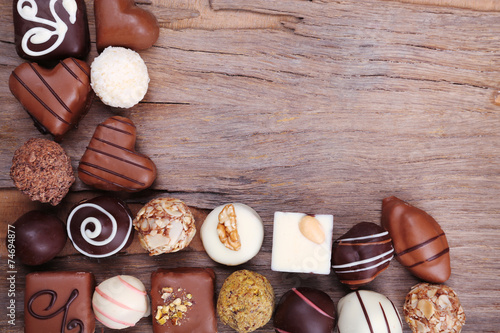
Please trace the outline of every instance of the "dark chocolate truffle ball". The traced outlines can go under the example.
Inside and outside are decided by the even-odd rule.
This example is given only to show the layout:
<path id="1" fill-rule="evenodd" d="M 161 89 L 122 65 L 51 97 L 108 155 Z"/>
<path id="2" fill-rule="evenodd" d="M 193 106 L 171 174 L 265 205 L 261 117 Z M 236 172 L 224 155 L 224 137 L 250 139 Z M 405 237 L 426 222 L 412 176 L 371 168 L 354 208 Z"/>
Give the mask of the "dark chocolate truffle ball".
<path id="1" fill-rule="evenodd" d="M 356 289 L 369 283 L 377 276 L 388 267 L 394 254 L 391 239 L 387 231 L 378 225 L 367 222 L 361 222 L 356 225 L 345 234 L 335 241 L 332 250 L 332 267 L 341 283 L 345 284 L 351 289 Z"/>
<path id="2" fill-rule="evenodd" d="M 62 250 L 65 245 L 67 237 L 64 224 L 59 218 L 54 215 L 35 210 L 27 213 L 22 216 L 13 224 L 15 235 L 14 241 L 15 247 L 15 255 L 23 264 L 30 265 L 40 265 L 47 262 L 52 259 Z"/>
<path id="3" fill-rule="evenodd" d="M 324 292 L 316 289 L 304 287 L 299 287 L 288 291 L 282 297 L 277 307 L 274 319 L 274 327 L 277 333 L 329 333 L 333 330 L 335 323 L 335 307 L 331 298 Z"/>
<path id="4" fill-rule="evenodd" d="M 71 211 L 67 220 L 67 231 L 70 239 L 77 250 L 88 257 L 100 258 L 110 256 L 128 247 L 132 241 L 133 235 L 132 215 L 126 203 L 117 198 L 106 196 L 100 196 L 89 200 L 83 201 L 76 205 Z"/>

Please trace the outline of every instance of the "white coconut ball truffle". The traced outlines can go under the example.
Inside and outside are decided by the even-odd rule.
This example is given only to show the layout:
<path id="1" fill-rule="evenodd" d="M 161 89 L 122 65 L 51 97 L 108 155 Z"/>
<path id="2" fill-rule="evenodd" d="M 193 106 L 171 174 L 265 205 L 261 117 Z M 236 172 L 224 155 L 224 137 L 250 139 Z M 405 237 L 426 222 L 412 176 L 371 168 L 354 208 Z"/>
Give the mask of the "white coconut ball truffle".
<path id="1" fill-rule="evenodd" d="M 114 107 L 129 108 L 140 102 L 144 97 L 148 89 L 149 79 L 147 68 L 143 60 L 137 52 L 123 47 L 107 47 L 99 56 L 95 58 L 91 65 L 91 85 L 96 94 L 104 104 Z"/>
<path id="2" fill-rule="evenodd" d="M 107 279 L 97 286 L 93 295 L 92 304 L 96 319 L 106 326 L 113 329 L 121 329 L 133 326 L 142 318 L 149 316 L 151 312 L 149 299 L 143 283 L 135 277 L 126 275 L 121 275 Z"/>

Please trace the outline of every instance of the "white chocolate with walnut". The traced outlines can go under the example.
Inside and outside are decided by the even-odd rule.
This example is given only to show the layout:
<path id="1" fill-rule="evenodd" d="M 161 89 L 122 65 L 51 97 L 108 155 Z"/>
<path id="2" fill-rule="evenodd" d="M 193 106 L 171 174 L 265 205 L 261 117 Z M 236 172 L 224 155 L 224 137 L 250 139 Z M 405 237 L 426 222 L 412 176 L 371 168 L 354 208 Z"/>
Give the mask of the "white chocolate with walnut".
<path id="1" fill-rule="evenodd" d="M 139 211 L 133 222 L 135 228 L 139 233 L 139 238 L 141 245 L 153 255 L 159 255 L 157 254 L 176 252 L 188 246 L 196 233 L 195 220 L 188 206 L 180 200 L 171 198 L 158 198 L 150 201 Z"/>
<path id="2" fill-rule="evenodd" d="M 264 229 L 262 220 L 255 210 L 245 204 L 237 203 L 233 203 L 216 207 L 213 211 L 208 214 L 200 230 L 200 235 L 205 249 L 208 255 L 215 261 L 222 264 L 230 266 L 238 265 L 246 262 L 253 258 L 260 250 L 263 241 L 264 233 Z M 231 206 L 234 207 L 234 211 L 236 220 L 236 230 L 231 225 L 231 218 L 222 212 L 231 213 Z M 231 241 L 230 234 L 235 231 L 239 236 L 239 244 L 242 246 L 238 249 L 237 242 Z M 224 226 L 224 236 L 222 242 L 220 236 L 222 226 Z M 222 219 L 218 218 L 220 214 Z"/>

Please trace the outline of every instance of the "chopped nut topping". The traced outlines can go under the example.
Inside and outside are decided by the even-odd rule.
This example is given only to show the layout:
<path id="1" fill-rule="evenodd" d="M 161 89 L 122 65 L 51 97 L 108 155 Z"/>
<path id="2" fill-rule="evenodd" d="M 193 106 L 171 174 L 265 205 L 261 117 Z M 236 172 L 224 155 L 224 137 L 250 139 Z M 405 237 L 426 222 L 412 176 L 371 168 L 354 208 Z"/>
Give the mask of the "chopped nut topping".
<path id="1" fill-rule="evenodd" d="M 435 285 L 427 283 L 420 283 L 412 288 L 405 301 L 404 310 L 405 319 L 414 332 L 419 332 L 428 333 L 439 332 L 460 333 L 465 321 L 465 314 L 456 293 L 449 287 L 445 285 Z"/>
<path id="2" fill-rule="evenodd" d="M 182 325 L 182 319 L 184 319 L 186 314 L 193 305 L 191 301 L 193 297 L 191 293 L 186 293 L 182 288 L 178 288 L 176 292 L 172 287 L 165 287 L 161 289 L 161 297 L 164 301 L 165 304 L 157 307 L 155 318 L 158 324 L 163 325 L 170 321 L 171 325 L 178 326 Z"/>
<path id="3" fill-rule="evenodd" d="M 219 222 L 217 226 L 217 230 L 220 241 L 229 249 L 235 251 L 240 250 L 241 246 L 240 238 L 237 229 L 237 223 L 235 209 L 232 204 L 227 204 L 218 215 Z"/>

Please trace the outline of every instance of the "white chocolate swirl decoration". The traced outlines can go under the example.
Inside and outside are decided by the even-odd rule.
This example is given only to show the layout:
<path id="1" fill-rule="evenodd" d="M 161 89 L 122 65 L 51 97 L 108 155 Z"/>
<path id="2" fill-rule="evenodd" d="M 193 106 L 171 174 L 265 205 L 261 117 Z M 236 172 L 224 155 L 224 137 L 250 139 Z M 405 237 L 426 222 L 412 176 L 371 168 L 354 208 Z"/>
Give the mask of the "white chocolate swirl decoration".
<path id="1" fill-rule="evenodd" d="M 123 211 L 120 215 L 128 217 L 125 222 L 122 216 L 120 221 L 117 221 L 116 212 L 111 212 L 99 205 L 87 201 L 76 206 L 71 212 L 67 220 L 67 229 L 68 235 L 75 248 L 81 253 L 89 257 L 98 258 L 107 257 L 117 253 L 126 246 L 131 236 L 132 230 L 132 219 L 130 215 Z"/>
<path id="2" fill-rule="evenodd" d="M 17 10 L 20 16 L 25 20 L 48 26 L 53 28 L 53 30 L 42 27 L 34 27 L 26 32 L 22 39 L 21 46 L 23 50 L 27 55 L 34 56 L 42 56 L 50 53 L 59 47 L 64 40 L 69 27 L 66 24 L 57 14 L 55 8 L 55 3 L 59 0 L 50 0 L 49 9 L 55 21 L 53 21 L 43 18 L 38 17 L 38 7 L 35 0 L 20 0 L 17 4 Z M 63 7 L 69 15 L 70 24 L 74 24 L 76 20 L 77 5 L 75 0 L 62 0 Z M 57 36 L 57 40 L 49 47 L 40 51 L 35 51 L 30 49 L 28 42 L 35 44 L 43 44 L 49 41 L 52 36 Z"/>

